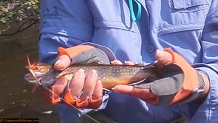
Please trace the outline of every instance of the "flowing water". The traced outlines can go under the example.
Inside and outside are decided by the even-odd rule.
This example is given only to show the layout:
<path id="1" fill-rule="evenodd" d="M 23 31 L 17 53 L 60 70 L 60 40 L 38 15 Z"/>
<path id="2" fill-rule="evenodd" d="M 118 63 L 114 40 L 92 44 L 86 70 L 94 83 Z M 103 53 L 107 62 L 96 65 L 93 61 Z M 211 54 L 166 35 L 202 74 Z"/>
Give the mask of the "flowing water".
<path id="1" fill-rule="evenodd" d="M 26 71 L 24 67 L 27 63 L 26 62 L 26 54 L 20 53 L 18 54 L 14 54 L 10 56 L 2 58 L 1 57 L 0 66 L 0 117 L 3 118 L 38 118 L 40 119 L 40 123 L 43 122 L 45 123 L 48 122 L 58 123 L 59 121 L 55 107 L 51 105 L 44 101 L 42 94 L 41 96 L 41 91 L 40 89 L 35 92 L 36 93 L 31 93 L 31 91 L 32 85 L 29 84 L 24 81 L 23 76 L 27 71 Z M 34 52 L 30 54 L 28 55 L 30 55 L 32 59 L 36 59 L 36 54 L 38 53 Z"/>
<path id="2" fill-rule="evenodd" d="M 40 123 L 46 123 L 50 122 L 55 123 L 59 123 L 59 119 L 55 106 L 51 105 L 44 101 L 42 94 L 40 89 L 35 92 L 36 93 L 31 93 L 32 85 L 28 84 L 23 78 L 23 77 L 27 71 L 25 67 L 27 64 L 26 57 L 27 53 L 32 61 L 36 61 L 38 56 L 37 49 L 37 43 L 35 40 L 38 38 L 31 39 L 28 44 L 23 41 L 19 40 L 19 34 L 15 39 L 10 37 L 0 37 L 0 118 L 39 118 Z M 5 40 L 11 38 L 11 40 Z"/>

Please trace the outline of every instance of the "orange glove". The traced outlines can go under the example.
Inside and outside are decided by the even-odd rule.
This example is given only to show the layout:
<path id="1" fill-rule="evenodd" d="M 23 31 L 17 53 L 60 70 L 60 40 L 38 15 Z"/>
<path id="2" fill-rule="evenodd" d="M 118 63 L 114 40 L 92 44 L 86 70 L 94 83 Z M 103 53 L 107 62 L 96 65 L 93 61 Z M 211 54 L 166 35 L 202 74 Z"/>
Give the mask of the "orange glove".
<path id="1" fill-rule="evenodd" d="M 60 96 L 64 98 L 65 103 L 67 103 L 75 106 L 79 108 L 97 108 L 101 105 L 102 101 L 102 95 L 103 91 L 101 81 L 97 80 L 97 74 L 95 70 L 93 70 L 86 76 L 83 70 L 79 70 L 74 74 L 73 78 L 69 81 L 65 76 L 61 77 L 57 80 L 56 81 L 54 85 L 50 87 L 52 92 L 45 92 L 45 96 L 47 100 L 53 104 L 55 104 L 61 101 L 61 100 Z M 110 63 L 109 59 L 108 58 L 103 51 L 94 47 L 87 45 L 79 45 L 77 46 L 65 49 L 64 48 L 60 48 L 58 49 L 59 55 L 54 67 L 57 70 L 62 70 L 67 67 L 71 64 L 86 63 L 95 63 L 102 64 L 102 63 L 106 64 Z M 67 84 L 70 83 L 69 85 Z"/>
<path id="2" fill-rule="evenodd" d="M 165 51 L 170 55 L 172 56 L 168 56 L 168 60 L 166 60 L 164 64 L 161 57 L 161 59 L 159 58 L 157 63 L 155 63 L 159 69 L 164 71 L 162 77 L 158 78 L 156 78 L 148 79 L 143 82 L 139 84 L 134 86 L 120 85 L 114 87 L 114 91 L 115 91 L 131 95 L 139 98 L 151 104 L 158 105 L 174 104 L 180 102 L 189 102 L 195 100 L 204 90 L 204 84 L 205 86 L 204 80 L 200 73 L 199 73 L 187 63 L 187 61 L 179 55 L 171 50 L 172 49 L 165 49 Z"/>

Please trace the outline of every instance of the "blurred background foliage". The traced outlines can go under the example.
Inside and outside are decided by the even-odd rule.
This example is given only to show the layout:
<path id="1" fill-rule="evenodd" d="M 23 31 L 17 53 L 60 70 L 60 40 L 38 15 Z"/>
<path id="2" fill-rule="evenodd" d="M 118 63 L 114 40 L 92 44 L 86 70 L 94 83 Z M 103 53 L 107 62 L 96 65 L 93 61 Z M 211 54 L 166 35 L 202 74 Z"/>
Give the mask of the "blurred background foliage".
<path id="1" fill-rule="evenodd" d="M 40 0 L 0 0 L 0 24 L 1 24 L 3 28 L 0 28 L 0 36 L 7 36 L 15 34 L 29 28 L 30 27 L 39 22 L 39 10 Z M 11 26 L 16 26 L 16 29 L 12 31 L 10 31 L 11 28 L 15 28 Z M 14 23 L 18 23 L 19 24 L 14 24 Z"/>

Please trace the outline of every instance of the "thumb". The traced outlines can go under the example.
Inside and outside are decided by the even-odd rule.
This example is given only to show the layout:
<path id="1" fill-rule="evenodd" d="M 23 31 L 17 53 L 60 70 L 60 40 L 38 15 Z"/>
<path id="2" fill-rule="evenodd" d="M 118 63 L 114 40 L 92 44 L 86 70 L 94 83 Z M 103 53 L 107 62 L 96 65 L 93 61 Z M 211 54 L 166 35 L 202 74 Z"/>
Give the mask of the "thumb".
<path id="1" fill-rule="evenodd" d="M 69 66 L 71 62 L 70 58 L 66 55 L 63 55 L 59 56 L 54 65 L 54 68 L 57 70 L 62 70 Z"/>
<path id="2" fill-rule="evenodd" d="M 156 52 L 156 58 L 159 63 L 164 65 L 169 63 L 172 62 L 173 59 L 171 54 L 168 52 L 161 50 L 158 49 Z"/>

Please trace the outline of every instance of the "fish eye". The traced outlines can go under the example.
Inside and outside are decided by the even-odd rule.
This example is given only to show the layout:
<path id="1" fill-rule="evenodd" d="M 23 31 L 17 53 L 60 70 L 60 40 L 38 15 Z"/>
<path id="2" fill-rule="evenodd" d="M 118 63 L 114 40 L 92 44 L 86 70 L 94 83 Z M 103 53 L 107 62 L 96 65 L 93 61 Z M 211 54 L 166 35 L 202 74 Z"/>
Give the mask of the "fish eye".
<path id="1" fill-rule="evenodd" d="M 30 69 L 35 70 L 40 70 L 40 67 L 38 66 L 34 66 Z"/>
<path id="2" fill-rule="evenodd" d="M 41 68 L 39 66 L 35 66 L 35 69 L 38 70 Z"/>

